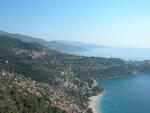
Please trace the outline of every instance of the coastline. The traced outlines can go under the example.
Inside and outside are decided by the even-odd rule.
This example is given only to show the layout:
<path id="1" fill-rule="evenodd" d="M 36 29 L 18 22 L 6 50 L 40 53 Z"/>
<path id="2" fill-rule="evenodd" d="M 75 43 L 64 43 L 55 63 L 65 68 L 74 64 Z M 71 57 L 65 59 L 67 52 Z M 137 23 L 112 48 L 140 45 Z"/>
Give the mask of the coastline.
<path id="1" fill-rule="evenodd" d="M 91 108 L 93 112 L 94 113 L 101 113 L 101 111 L 99 107 L 100 103 L 101 105 L 101 100 L 105 93 L 104 90 L 102 93 L 101 91 L 98 95 L 90 97 L 89 100 L 90 100 L 89 103 L 89 108 Z M 93 79 L 94 83 L 93 86 L 97 86 L 98 84 L 95 79 Z"/>
<path id="2" fill-rule="evenodd" d="M 101 104 L 101 100 L 104 95 L 104 92 L 99 93 L 98 95 L 90 97 L 89 100 L 90 100 L 89 103 L 89 108 L 91 108 L 93 112 L 94 113 L 101 113 L 99 106 Z"/>

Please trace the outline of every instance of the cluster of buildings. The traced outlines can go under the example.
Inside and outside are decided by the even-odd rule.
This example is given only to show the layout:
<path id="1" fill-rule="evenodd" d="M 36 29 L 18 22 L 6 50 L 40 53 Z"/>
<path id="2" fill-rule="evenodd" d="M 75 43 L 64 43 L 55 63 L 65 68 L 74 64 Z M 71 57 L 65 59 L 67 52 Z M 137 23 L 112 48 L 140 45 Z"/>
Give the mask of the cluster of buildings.
<path id="1" fill-rule="evenodd" d="M 11 81 L 15 84 L 21 87 L 21 88 L 17 91 L 22 92 L 26 95 L 30 94 L 29 93 L 35 96 L 42 97 L 42 96 L 46 96 L 51 104 L 60 108 L 67 111 L 69 113 L 85 113 L 88 108 L 88 102 L 80 103 L 80 98 L 85 95 L 86 92 L 91 93 L 92 93 L 92 89 L 91 89 L 86 82 L 82 87 L 79 83 L 82 82 L 77 78 L 76 78 L 70 70 L 65 71 L 61 73 L 61 77 L 56 79 L 59 83 L 59 85 L 55 86 L 56 85 L 52 86 L 47 83 L 40 83 L 35 81 L 30 78 L 27 78 L 21 75 L 16 74 L 7 72 L 3 70 L 1 70 L 1 74 L 0 78 L 3 77 L 7 76 L 7 80 L 10 81 Z M 75 93 L 75 96 L 71 95 L 68 93 L 66 92 L 71 92 Z M 83 104 L 81 107 L 80 104 Z M 10 87 L 12 87 L 11 85 Z"/>

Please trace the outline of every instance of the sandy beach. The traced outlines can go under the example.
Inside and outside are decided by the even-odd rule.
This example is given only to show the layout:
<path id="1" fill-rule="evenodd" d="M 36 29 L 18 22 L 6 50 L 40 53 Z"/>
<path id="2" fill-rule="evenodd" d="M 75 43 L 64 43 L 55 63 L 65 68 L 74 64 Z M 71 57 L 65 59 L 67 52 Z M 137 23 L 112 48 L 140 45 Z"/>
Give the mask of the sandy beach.
<path id="1" fill-rule="evenodd" d="M 89 100 L 90 100 L 89 103 L 89 108 L 91 108 L 92 109 L 94 113 L 101 113 L 99 109 L 99 105 L 102 98 L 104 94 L 104 92 L 99 93 L 98 95 L 90 97 Z"/>
<path id="2" fill-rule="evenodd" d="M 101 113 L 100 110 L 99 106 L 102 98 L 104 96 L 104 92 L 99 93 L 98 95 L 90 97 L 89 100 L 90 100 L 89 103 L 89 108 L 91 108 L 94 113 Z M 97 86 L 98 85 L 96 80 L 94 79 L 93 78 L 94 83 L 92 87 Z"/>

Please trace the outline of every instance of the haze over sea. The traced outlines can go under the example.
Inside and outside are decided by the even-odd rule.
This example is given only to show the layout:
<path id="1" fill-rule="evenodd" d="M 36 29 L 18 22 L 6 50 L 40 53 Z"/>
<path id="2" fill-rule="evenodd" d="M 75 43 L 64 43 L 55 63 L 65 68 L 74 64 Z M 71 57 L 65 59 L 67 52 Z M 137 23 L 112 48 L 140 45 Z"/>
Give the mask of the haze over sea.
<path id="1" fill-rule="evenodd" d="M 110 58 L 120 58 L 126 60 L 139 60 L 137 61 L 146 60 L 150 60 L 150 48 L 101 48 L 99 49 L 93 49 L 89 51 L 86 51 L 78 53 L 76 53 L 80 55 L 91 56 L 103 57 Z"/>

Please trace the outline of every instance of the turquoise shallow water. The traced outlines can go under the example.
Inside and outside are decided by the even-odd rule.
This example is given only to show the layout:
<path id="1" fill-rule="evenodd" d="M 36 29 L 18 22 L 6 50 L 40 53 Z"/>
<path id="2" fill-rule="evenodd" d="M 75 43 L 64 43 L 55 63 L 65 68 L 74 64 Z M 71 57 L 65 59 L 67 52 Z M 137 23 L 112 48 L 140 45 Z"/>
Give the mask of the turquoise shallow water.
<path id="1" fill-rule="evenodd" d="M 102 113 L 150 113 L 150 75 L 138 75 L 140 76 L 117 79 L 109 80 L 98 81 L 98 85 L 103 85 L 103 88 L 104 86 L 106 92 L 101 101 L 101 103 L 100 108 Z"/>

